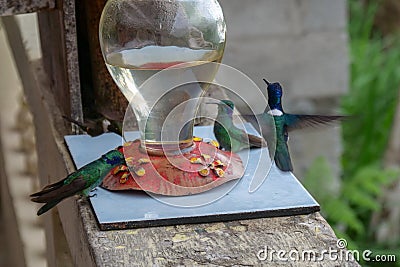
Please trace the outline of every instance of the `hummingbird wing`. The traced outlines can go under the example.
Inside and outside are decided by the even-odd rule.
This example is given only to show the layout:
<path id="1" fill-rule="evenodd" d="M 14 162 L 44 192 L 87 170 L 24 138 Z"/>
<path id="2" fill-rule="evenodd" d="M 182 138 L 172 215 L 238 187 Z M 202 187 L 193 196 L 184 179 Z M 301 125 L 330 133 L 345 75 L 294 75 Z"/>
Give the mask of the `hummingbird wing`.
<path id="1" fill-rule="evenodd" d="M 266 141 L 271 158 L 273 158 L 274 150 L 275 152 L 276 140 L 276 135 L 274 117 L 266 113 L 261 113 L 263 114 L 253 115 L 241 115 L 241 117 L 251 124 L 263 137 L 263 141 L 265 142 Z"/>
<path id="2" fill-rule="evenodd" d="M 78 176 L 66 185 L 64 182 L 67 178 L 61 181 L 45 187 L 42 191 L 35 193 L 30 196 L 32 197 L 31 201 L 41 203 L 45 203 L 52 202 L 66 198 L 74 195 L 82 191 L 88 187 L 87 182 L 82 176 Z"/>
<path id="3" fill-rule="evenodd" d="M 244 119 L 248 122 L 251 123 L 254 128 L 266 138 L 268 143 L 268 138 L 265 137 L 271 135 L 271 133 L 275 133 L 275 124 L 273 116 L 270 115 L 265 113 L 261 113 L 263 114 L 253 115 L 241 115 L 240 117 Z"/>
<path id="4" fill-rule="evenodd" d="M 289 131 L 289 132 L 294 130 L 299 129 L 310 127 L 317 127 L 335 122 L 343 119 L 348 118 L 348 116 L 344 116 L 338 115 L 334 116 L 324 115 L 304 115 L 288 114 L 284 114 L 287 127 L 287 131 Z"/>
<path id="5" fill-rule="evenodd" d="M 61 187 L 64 183 L 66 179 L 63 179 L 55 183 L 51 184 L 50 184 L 46 186 L 40 191 L 36 193 L 30 195 L 30 197 L 37 197 Z"/>
<path id="6" fill-rule="evenodd" d="M 31 200 L 38 203 L 46 203 L 37 211 L 37 215 L 39 216 L 46 212 L 55 206 L 64 199 L 77 193 L 83 190 L 86 186 L 86 182 L 78 177 L 68 184 L 64 184 L 65 180 L 69 178 L 70 176 L 58 182 L 47 186 L 41 191 L 29 196 L 33 197 Z"/>

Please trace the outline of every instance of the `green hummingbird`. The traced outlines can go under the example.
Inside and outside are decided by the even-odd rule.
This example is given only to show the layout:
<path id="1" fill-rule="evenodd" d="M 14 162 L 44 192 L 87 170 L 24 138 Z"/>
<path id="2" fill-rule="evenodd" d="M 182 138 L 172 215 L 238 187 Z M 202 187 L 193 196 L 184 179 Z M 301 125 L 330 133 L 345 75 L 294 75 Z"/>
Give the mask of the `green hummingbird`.
<path id="1" fill-rule="evenodd" d="M 111 120 L 108 119 L 102 116 L 98 118 L 94 119 L 87 120 L 86 119 L 84 123 L 81 123 L 67 116 L 63 115 L 62 117 L 69 122 L 70 122 L 76 125 L 84 131 L 89 135 L 93 137 L 98 136 L 104 133 L 108 132 L 112 132 L 122 136 L 122 123 L 117 121 Z"/>
<path id="2" fill-rule="evenodd" d="M 77 194 L 87 197 L 92 190 L 99 185 L 107 174 L 115 167 L 124 163 L 125 161 L 123 153 L 121 152 L 122 148 L 117 148 L 119 149 L 109 151 L 100 158 L 84 166 L 75 172 L 70 174 L 64 179 L 58 182 L 46 186 L 39 192 L 30 195 L 31 201 L 41 203 L 47 203 L 39 209 L 37 213 L 38 216 L 48 211 L 64 199 Z"/>
<path id="3" fill-rule="evenodd" d="M 243 130 L 236 127 L 233 122 L 233 117 L 234 103 L 230 100 L 222 100 L 218 103 L 207 103 L 210 104 L 218 104 L 218 114 L 216 119 L 214 123 L 213 131 L 216 138 L 220 145 L 224 150 L 229 151 L 237 152 L 243 149 L 250 148 L 258 148 L 267 146 L 264 139 L 247 133 Z"/>
<path id="4" fill-rule="evenodd" d="M 282 107 L 282 102 L 283 90 L 281 85 L 277 82 L 271 83 L 264 79 L 267 85 L 268 101 L 269 108 L 265 109 L 264 113 L 257 115 L 247 115 L 243 116 L 246 120 L 250 121 L 253 125 L 261 128 L 262 134 L 268 143 L 273 143 L 275 146 L 274 160 L 278 168 L 283 171 L 293 171 L 293 167 L 287 144 L 289 137 L 288 133 L 296 129 L 299 129 L 311 126 L 316 126 L 332 122 L 346 118 L 346 116 L 307 115 L 293 114 L 285 113 Z M 270 142 L 270 135 L 272 127 L 275 127 L 276 135 L 274 142 Z M 273 118 L 274 125 L 271 125 L 270 121 L 271 115 Z"/>

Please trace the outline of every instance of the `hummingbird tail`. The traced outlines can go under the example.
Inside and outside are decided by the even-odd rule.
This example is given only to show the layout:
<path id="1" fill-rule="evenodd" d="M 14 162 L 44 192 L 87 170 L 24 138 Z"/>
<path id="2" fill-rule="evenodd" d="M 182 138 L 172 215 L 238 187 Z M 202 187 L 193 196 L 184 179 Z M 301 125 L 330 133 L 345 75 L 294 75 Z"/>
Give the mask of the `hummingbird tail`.
<path id="1" fill-rule="evenodd" d="M 58 204 L 62 199 L 57 199 L 59 200 L 55 200 L 47 203 L 38 210 L 37 215 L 38 216 L 42 215 L 43 214 Z"/>
<path id="2" fill-rule="evenodd" d="M 78 126 L 83 130 L 85 131 L 88 129 L 86 129 L 87 127 L 78 121 L 75 120 L 67 116 L 63 115 L 62 116 L 65 120 Z"/>
<path id="3" fill-rule="evenodd" d="M 281 150 L 283 151 L 278 151 L 278 149 L 275 153 L 275 162 L 278 168 L 282 171 L 289 172 L 289 171 L 293 171 L 293 168 L 289 152 L 286 146 L 286 149 Z"/>
<path id="4" fill-rule="evenodd" d="M 267 145 L 267 144 L 264 139 L 264 138 L 249 134 L 247 135 L 249 140 L 250 148 L 257 148 L 266 147 Z"/>

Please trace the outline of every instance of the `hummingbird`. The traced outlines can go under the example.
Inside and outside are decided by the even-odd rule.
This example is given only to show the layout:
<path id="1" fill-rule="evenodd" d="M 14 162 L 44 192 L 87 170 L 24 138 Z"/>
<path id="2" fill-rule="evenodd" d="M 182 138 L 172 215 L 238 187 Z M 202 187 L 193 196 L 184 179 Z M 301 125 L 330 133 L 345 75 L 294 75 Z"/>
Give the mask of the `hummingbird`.
<path id="1" fill-rule="evenodd" d="M 84 123 L 81 123 L 67 116 L 63 115 L 62 117 L 69 122 L 70 122 L 76 125 L 84 131 L 89 135 L 93 137 L 98 136 L 104 133 L 108 132 L 112 132 L 122 136 L 122 128 L 121 123 L 113 120 L 110 120 L 104 117 L 100 117 L 95 119 L 87 120 L 86 119 Z"/>
<path id="2" fill-rule="evenodd" d="M 293 167 L 288 147 L 288 143 L 289 137 L 288 133 L 294 130 L 312 126 L 316 126 L 333 122 L 347 117 L 345 116 L 309 115 L 291 114 L 285 113 L 282 107 L 282 103 L 283 89 L 279 82 L 271 83 L 264 79 L 267 86 L 268 100 L 269 110 L 267 106 L 263 114 L 256 115 L 246 115 L 242 117 L 251 122 L 254 126 L 256 125 L 262 129 L 262 134 L 267 141 L 271 140 L 270 135 L 268 137 L 264 136 L 270 134 L 271 130 L 275 126 L 276 140 L 273 142 L 275 146 L 275 151 L 274 160 L 278 168 L 283 171 L 293 171 Z M 274 125 L 271 125 L 270 120 L 272 115 Z"/>
<path id="3" fill-rule="evenodd" d="M 30 195 L 31 201 L 41 203 L 47 203 L 39 209 L 37 213 L 38 216 L 46 212 L 55 206 L 64 199 L 77 194 L 88 197 L 91 191 L 100 184 L 106 175 L 115 167 L 125 163 L 124 154 L 120 151 L 122 147 L 117 148 L 119 149 L 112 150 L 103 155 L 98 159 L 86 165 L 74 172 L 70 174 L 64 179 L 60 180 L 61 181 L 46 186 L 39 192 Z"/>
<path id="4" fill-rule="evenodd" d="M 247 133 L 243 130 L 236 127 L 233 122 L 233 117 L 234 103 L 230 100 L 222 100 L 218 103 L 207 103 L 210 104 L 218 104 L 218 114 L 216 119 L 214 123 L 213 131 L 216 138 L 222 148 L 227 151 L 231 151 L 236 152 L 246 148 L 255 148 L 265 147 L 266 143 L 262 137 L 258 137 Z"/>

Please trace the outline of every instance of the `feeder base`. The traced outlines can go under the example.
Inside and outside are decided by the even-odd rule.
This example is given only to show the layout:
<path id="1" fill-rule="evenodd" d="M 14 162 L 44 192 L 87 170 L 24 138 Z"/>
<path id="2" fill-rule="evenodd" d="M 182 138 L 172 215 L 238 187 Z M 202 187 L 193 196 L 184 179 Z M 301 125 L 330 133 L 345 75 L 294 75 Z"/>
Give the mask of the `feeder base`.
<path id="1" fill-rule="evenodd" d="M 101 186 L 106 189 L 114 191 L 127 190 L 142 190 L 151 193 L 169 196 L 180 196 L 197 194 L 207 191 L 223 184 L 229 181 L 241 178 L 244 173 L 244 167 L 241 159 L 237 154 L 220 150 L 212 144 L 216 142 L 205 143 L 199 138 L 195 138 L 194 147 L 190 152 L 184 154 L 167 156 L 163 155 L 158 156 L 146 154 L 140 147 L 140 140 L 126 143 L 120 151 L 124 153 L 127 165 L 118 166 L 112 170 L 105 178 Z"/>

